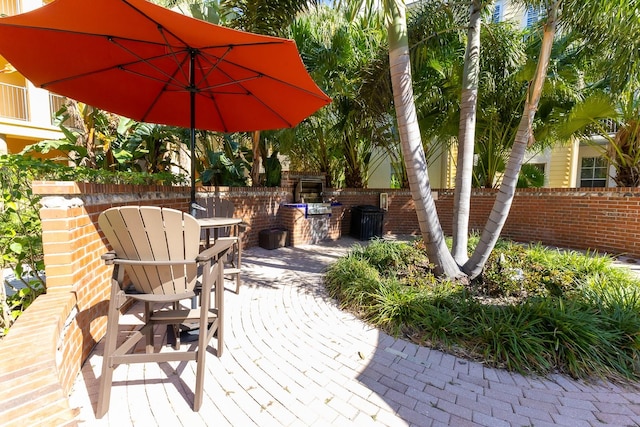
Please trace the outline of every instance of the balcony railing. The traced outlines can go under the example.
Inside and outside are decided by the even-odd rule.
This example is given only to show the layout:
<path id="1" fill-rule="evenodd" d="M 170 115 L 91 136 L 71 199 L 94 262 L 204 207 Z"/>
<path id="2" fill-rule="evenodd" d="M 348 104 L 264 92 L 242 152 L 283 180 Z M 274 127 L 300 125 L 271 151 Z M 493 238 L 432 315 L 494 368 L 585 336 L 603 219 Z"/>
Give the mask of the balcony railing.
<path id="1" fill-rule="evenodd" d="M 613 134 L 617 133 L 618 129 L 618 124 L 615 120 L 611 119 L 605 119 L 601 121 L 602 124 L 607 130 L 609 134 Z"/>
<path id="2" fill-rule="evenodd" d="M 608 135 L 613 135 L 617 133 L 619 129 L 619 125 L 615 120 L 611 119 L 602 119 L 598 121 L 600 126 L 591 125 L 585 130 L 587 130 L 586 134 L 592 136 L 598 136 L 603 134 L 603 129 Z"/>
<path id="3" fill-rule="evenodd" d="M 4 15 L 9 16 L 15 15 L 21 13 L 20 0 L 0 0 L 0 16 Z"/>
<path id="4" fill-rule="evenodd" d="M 0 117 L 29 121 L 29 115 L 27 99 L 27 89 L 24 87 L 1 83 L 0 84 Z"/>
<path id="5" fill-rule="evenodd" d="M 49 95 L 50 104 L 50 108 L 51 124 L 55 126 L 55 116 L 56 112 L 60 110 L 64 104 L 65 97 L 51 93 Z"/>

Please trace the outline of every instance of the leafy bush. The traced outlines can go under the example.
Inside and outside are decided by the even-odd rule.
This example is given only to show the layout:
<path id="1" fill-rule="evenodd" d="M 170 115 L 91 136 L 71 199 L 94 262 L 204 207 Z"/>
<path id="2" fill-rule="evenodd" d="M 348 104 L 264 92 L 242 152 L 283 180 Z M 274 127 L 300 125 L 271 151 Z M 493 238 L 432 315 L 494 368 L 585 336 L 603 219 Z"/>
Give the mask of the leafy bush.
<path id="1" fill-rule="evenodd" d="M 15 273 L 16 278 L 25 288 L 18 289 L 6 283 L 3 276 L 2 291 L 0 295 L 0 307 L 1 313 L 0 336 L 4 336 L 9 327 L 22 311 L 32 303 L 35 298 L 45 290 L 45 283 L 40 272 L 44 269 L 42 250 L 41 229 L 38 207 L 39 197 L 33 195 L 30 185 L 34 171 L 16 159 L 10 159 L 3 155 L 0 159 L 0 177 L 2 201 L 0 208 L 0 252 L 2 256 L 0 264 L 1 269 L 11 268 Z M 12 291 L 12 295 L 7 295 L 6 286 Z"/>
<path id="2" fill-rule="evenodd" d="M 331 295 L 339 300 L 342 307 L 353 311 L 369 322 L 395 335 L 403 334 L 413 341 L 484 361 L 495 366 L 526 373 L 546 374 L 552 372 L 561 372 L 578 378 L 599 377 L 614 380 L 640 380 L 640 283 L 627 271 L 613 266 L 611 258 L 569 251 L 552 250 L 539 245 L 526 246 L 506 241 L 499 242 L 481 277 L 470 285 L 437 279 L 427 268 L 428 264 L 422 243 L 396 243 L 384 241 L 374 241 L 367 247 L 356 245 L 349 254 L 336 262 L 327 272 L 326 281 Z"/>
<path id="3" fill-rule="evenodd" d="M 1 155 L 0 160 L 0 229 L 0 269 L 12 269 L 22 288 L 11 287 L 4 277 L 0 294 L 0 337 L 4 336 L 13 322 L 38 296 L 46 291 L 46 283 L 43 275 L 44 265 L 42 247 L 42 234 L 39 213 L 39 196 L 33 194 L 30 183 L 34 180 L 46 180 L 145 185 L 154 184 L 185 184 L 185 177 L 167 172 L 153 174 L 136 172 L 115 172 L 77 167 L 73 168 L 46 160 L 19 155 Z M 4 290 L 8 286 L 11 296 Z"/>
<path id="4" fill-rule="evenodd" d="M 46 154 L 53 151 L 64 156 L 64 160 L 87 169 L 93 169 L 124 172 L 145 172 L 149 174 L 168 172 L 175 167 L 181 167 L 173 161 L 188 136 L 184 129 L 154 124 L 142 123 L 126 118 L 68 99 L 61 109 L 56 112 L 55 121 L 64 136 L 58 140 L 45 140 L 26 147 L 21 154 L 39 153 Z"/>

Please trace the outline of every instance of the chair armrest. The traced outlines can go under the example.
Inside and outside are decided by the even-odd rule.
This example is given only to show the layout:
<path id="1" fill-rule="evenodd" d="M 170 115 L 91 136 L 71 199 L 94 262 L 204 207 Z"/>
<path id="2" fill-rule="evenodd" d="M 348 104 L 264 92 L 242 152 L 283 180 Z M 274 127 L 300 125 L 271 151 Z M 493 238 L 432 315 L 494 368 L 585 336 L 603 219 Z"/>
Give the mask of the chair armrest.
<path id="1" fill-rule="evenodd" d="M 116 258 L 111 261 L 115 264 L 127 265 L 142 266 L 160 266 L 183 265 L 196 264 L 196 259 L 186 260 L 165 260 L 161 261 L 155 260 L 132 260 Z"/>
<path id="2" fill-rule="evenodd" d="M 196 259 L 197 262 L 202 262 L 207 261 L 211 259 L 216 258 L 221 254 L 226 251 L 234 244 L 234 240 L 228 239 L 217 239 L 214 244 L 214 245 L 208 248 L 199 254 Z"/>
<path id="3" fill-rule="evenodd" d="M 115 251 L 109 251 L 101 256 L 101 259 L 105 261 L 105 264 L 110 265 L 114 263 L 112 262 L 116 259 L 116 255 Z"/>

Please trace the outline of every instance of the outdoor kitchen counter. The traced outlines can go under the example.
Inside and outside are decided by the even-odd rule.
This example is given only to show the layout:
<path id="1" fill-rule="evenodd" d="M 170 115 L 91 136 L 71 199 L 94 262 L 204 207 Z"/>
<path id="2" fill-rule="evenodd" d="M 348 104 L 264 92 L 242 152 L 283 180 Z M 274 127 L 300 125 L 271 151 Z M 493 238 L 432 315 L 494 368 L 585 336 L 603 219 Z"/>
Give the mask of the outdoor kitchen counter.
<path id="1" fill-rule="evenodd" d="M 323 240 L 333 240 L 339 238 L 341 234 L 342 206 L 340 203 L 324 203 L 320 204 L 300 203 L 287 203 L 282 205 L 282 224 L 289 233 L 289 244 L 293 246 L 304 244 L 314 244 Z"/>

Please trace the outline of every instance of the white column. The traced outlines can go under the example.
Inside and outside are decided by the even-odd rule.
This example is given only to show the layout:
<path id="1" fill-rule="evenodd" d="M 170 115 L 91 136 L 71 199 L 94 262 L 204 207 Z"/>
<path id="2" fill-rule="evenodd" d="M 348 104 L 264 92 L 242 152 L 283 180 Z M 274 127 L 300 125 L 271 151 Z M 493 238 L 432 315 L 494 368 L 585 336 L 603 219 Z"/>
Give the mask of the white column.
<path id="1" fill-rule="evenodd" d="M 0 134 L 0 155 L 4 154 L 8 154 L 8 148 L 6 140 L 6 135 L 2 134 Z"/>

